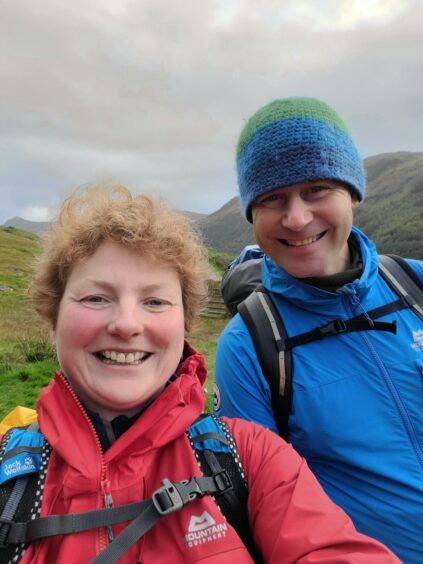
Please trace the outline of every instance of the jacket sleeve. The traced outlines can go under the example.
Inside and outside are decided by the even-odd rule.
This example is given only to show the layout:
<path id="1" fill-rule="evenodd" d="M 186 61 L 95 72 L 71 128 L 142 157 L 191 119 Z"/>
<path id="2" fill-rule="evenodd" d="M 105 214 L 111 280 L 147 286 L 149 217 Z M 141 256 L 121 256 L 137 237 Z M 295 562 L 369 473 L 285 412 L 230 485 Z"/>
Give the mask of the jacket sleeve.
<path id="1" fill-rule="evenodd" d="M 227 325 L 219 338 L 216 355 L 215 375 L 214 408 L 216 414 L 231 417 L 237 417 L 258 423 L 276 432 L 277 428 L 274 418 L 271 405 L 271 393 L 267 382 L 264 377 L 256 355 L 253 343 L 249 332 L 240 316 L 236 315 Z"/>
<path id="2" fill-rule="evenodd" d="M 254 540 L 267 564 L 299 563 L 335 563 L 392 564 L 401 562 L 384 545 L 356 531 L 352 522 L 343 510 L 330 501 L 303 459 L 290 446 L 273 433 L 257 425 L 236 419 L 229 421 L 246 475 L 249 488 L 248 511 L 250 524 Z"/>

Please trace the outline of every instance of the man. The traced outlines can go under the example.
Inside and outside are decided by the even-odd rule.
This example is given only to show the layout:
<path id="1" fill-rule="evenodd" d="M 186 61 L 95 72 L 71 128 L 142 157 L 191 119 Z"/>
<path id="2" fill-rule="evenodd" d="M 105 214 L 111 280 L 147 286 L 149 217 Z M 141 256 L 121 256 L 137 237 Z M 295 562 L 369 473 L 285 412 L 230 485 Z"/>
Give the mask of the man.
<path id="1" fill-rule="evenodd" d="M 347 320 L 394 301 L 397 297 L 378 273 L 378 254 L 372 242 L 353 225 L 353 210 L 365 195 L 365 178 L 362 160 L 345 123 L 331 107 L 318 100 L 307 98 L 288 98 L 273 101 L 254 114 L 244 126 L 238 143 L 237 166 L 241 203 L 247 219 L 252 222 L 257 243 L 265 253 L 261 271 L 262 282 L 284 322 L 289 337 L 307 332 L 336 319 Z M 385 543 L 406 563 L 423 562 L 423 346 L 418 337 L 423 329 L 423 324 L 411 309 L 406 308 L 379 318 L 397 325 L 397 334 L 376 330 L 347 332 L 293 348 L 293 396 L 289 422 L 289 440 L 305 458 L 329 496 L 351 516 L 358 530 Z M 277 432 L 269 387 L 261 369 L 251 337 L 241 317 L 237 314 L 226 327 L 219 340 L 217 353 L 215 410 L 220 414 L 240 417 L 257 422 Z M 407 261 L 421 282 L 423 278 L 423 263 L 416 261 Z"/>

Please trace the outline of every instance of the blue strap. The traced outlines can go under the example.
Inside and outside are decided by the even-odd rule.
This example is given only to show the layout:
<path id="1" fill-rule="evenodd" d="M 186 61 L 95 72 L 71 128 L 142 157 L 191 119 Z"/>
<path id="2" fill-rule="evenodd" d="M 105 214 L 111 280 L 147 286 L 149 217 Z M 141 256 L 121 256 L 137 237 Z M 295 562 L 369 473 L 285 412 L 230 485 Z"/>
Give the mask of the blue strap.
<path id="1" fill-rule="evenodd" d="M 43 436 L 40 432 L 21 428 L 15 428 L 12 432 L 3 453 L 0 469 L 0 485 L 13 478 L 36 472 L 39 472 L 41 462 L 42 450 L 45 440 Z"/>
<path id="2" fill-rule="evenodd" d="M 196 450 L 209 450 L 216 452 L 231 453 L 231 450 L 223 430 L 215 419 L 211 415 L 196 421 L 188 428 L 188 436 L 193 443 Z"/>

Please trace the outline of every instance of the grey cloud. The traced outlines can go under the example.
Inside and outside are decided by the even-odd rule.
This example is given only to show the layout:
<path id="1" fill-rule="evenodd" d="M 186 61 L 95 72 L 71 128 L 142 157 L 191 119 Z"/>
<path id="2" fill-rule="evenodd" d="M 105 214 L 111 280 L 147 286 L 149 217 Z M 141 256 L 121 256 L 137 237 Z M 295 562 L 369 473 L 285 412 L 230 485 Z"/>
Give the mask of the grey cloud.
<path id="1" fill-rule="evenodd" d="M 420 1 L 410 3 L 410 8 L 385 25 L 361 24 L 350 30 L 320 30 L 306 26 L 288 10 L 271 16 L 281 4 L 268 0 L 262 0 L 260 12 L 255 2 L 233 2 L 233 17 L 223 17 L 232 5 L 209 0 L 177 2 L 159 0 L 116 2 L 39 0 L 35 3 L 15 0 L 3 8 L 0 24 L 1 121 L 0 140 L 0 185 L 6 195 L 0 215 L 0 223 L 26 207 L 51 205 L 62 192 L 87 181 L 114 180 L 161 195 L 178 208 L 211 213 L 237 193 L 233 159 L 237 136 L 243 122 L 257 107 L 273 98 L 288 95 L 319 96 L 334 105 L 347 121 L 365 155 L 398 150 L 421 150 L 421 98 L 420 72 L 423 47 L 420 29 L 423 7 Z M 290 0 L 286 5 L 291 11 L 294 5 Z"/>

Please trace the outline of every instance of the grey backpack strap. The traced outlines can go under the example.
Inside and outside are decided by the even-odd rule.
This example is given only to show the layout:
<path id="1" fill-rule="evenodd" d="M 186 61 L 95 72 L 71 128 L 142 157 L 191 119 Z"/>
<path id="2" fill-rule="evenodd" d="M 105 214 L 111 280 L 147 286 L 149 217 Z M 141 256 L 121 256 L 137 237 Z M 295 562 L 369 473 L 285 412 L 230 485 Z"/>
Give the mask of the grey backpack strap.
<path id="1" fill-rule="evenodd" d="M 389 286 L 401 297 L 405 300 L 409 308 L 411 308 L 422 321 L 423 319 L 423 287 L 416 274 L 404 259 L 395 255 L 379 255 L 379 270 L 382 276 Z"/>
<path id="2" fill-rule="evenodd" d="M 284 324 L 269 295 L 263 287 L 259 286 L 256 290 L 249 295 L 238 307 L 238 311 L 244 321 L 251 336 L 260 365 L 264 376 L 269 385 L 271 393 L 272 408 L 276 424 L 280 435 L 286 440 L 288 439 L 288 422 L 292 401 L 292 355 L 291 350 L 286 348 L 285 343 L 287 336 Z"/>

